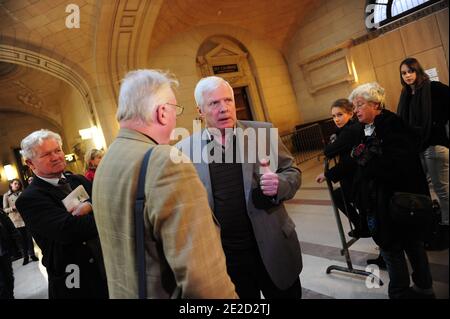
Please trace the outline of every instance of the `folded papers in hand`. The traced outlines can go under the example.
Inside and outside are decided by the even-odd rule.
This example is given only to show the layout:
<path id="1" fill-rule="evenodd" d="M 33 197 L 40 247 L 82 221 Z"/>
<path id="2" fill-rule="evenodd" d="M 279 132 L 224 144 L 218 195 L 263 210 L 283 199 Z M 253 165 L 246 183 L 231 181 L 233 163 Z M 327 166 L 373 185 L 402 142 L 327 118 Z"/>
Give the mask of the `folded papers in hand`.
<path id="1" fill-rule="evenodd" d="M 68 212 L 71 212 L 79 205 L 90 198 L 84 187 L 80 185 L 72 191 L 67 197 L 62 200 L 63 203 Z"/>

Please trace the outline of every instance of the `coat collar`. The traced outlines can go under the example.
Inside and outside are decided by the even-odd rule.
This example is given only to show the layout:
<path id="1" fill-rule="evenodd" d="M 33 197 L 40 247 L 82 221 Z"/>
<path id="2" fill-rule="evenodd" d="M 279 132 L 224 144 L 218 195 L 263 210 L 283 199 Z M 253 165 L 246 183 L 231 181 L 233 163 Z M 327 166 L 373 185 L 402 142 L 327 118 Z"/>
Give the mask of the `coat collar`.
<path id="1" fill-rule="evenodd" d="M 134 140 L 140 141 L 145 143 L 157 145 L 158 143 L 152 138 L 146 135 L 135 130 L 125 128 L 121 128 L 118 133 L 117 138 L 129 139 Z"/>

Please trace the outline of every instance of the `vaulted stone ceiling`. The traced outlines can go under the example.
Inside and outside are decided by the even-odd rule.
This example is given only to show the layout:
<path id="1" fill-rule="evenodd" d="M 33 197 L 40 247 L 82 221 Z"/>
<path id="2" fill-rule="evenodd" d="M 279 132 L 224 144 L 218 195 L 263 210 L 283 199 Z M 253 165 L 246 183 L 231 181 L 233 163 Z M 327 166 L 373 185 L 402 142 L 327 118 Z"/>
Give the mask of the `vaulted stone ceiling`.
<path id="1" fill-rule="evenodd" d="M 1 43 L 5 44 L 18 45 L 51 57 L 55 55 L 65 58 L 69 64 L 74 63 L 82 66 L 88 73 L 95 72 L 94 58 L 96 41 L 108 39 L 108 34 L 97 34 L 99 19 L 103 11 L 111 11 L 122 0 L 0 0 L 0 33 Z M 307 13 L 323 1 L 311 0 L 285 0 L 279 1 L 267 0 L 127 0 L 126 6 L 141 8 L 143 3 L 162 3 L 157 14 L 151 38 L 147 40 L 152 50 L 173 36 L 190 28 L 203 25 L 220 23 L 239 27 L 248 30 L 258 36 L 266 39 L 279 49 L 283 47 Z M 65 10 L 69 3 L 77 4 L 80 9 L 81 29 L 69 29 L 64 25 L 68 14 Z M 152 25 L 152 21 L 145 21 L 145 25 Z M 110 34 L 114 30 L 108 30 Z"/>
<path id="2" fill-rule="evenodd" d="M 2 44 L 16 45 L 45 55 L 51 57 L 57 55 L 77 64 L 83 64 L 89 71 L 94 69 L 89 68 L 86 62 L 93 58 L 94 50 L 94 45 L 96 34 L 96 21 L 98 13 L 97 8 L 98 0 L 78 0 L 74 1 L 60 0 L 0 0 L 0 35 Z M 68 29 L 65 24 L 68 14 L 65 10 L 69 3 L 76 3 L 80 9 L 80 14 L 81 28 Z"/>
<path id="3" fill-rule="evenodd" d="M 260 37 L 265 39 L 279 49 L 283 47 L 293 34 L 305 15 L 322 1 L 304 0 L 224 0 L 220 1 L 214 0 L 165 0 L 163 4 L 155 24 L 150 45 L 150 49 L 157 47 L 163 42 L 178 33 L 193 27 L 210 24 L 227 24 L 245 29 Z"/>
<path id="4" fill-rule="evenodd" d="M 98 104 L 105 100 L 104 113 L 114 114 L 119 80 L 127 70 L 138 67 L 145 67 L 148 56 L 152 54 L 152 50 L 180 33 L 196 27 L 212 24 L 223 24 L 225 34 L 227 25 L 240 28 L 282 50 L 303 20 L 322 0 L 128 0 L 0 0 L 0 44 L 20 48 L 54 60 L 76 73 L 87 83 L 86 87 L 96 92 Z M 10 65 L 3 64 L 0 68 L 0 72 L 5 73 L 0 82 L 1 99 L 0 104 L 12 106 L 29 103 L 28 107 L 35 112 L 51 107 L 48 111 L 57 114 L 57 108 L 52 109 L 61 81 L 49 75 L 23 67 L 16 69 Z M 65 24 L 68 13 L 65 8 L 72 3 L 78 5 L 80 11 L 81 29 L 68 29 Z M 18 76 L 24 76 L 22 82 L 6 80 L 6 76 L 13 72 Z M 24 89 L 37 94 L 40 98 L 25 98 Z M 87 96 L 87 90 L 82 89 L 81 96 Z M 25 102 L 17 100 L 21 93 Z M 134 57 L 138 57 L 139 63 L 135 63 Z M 126 43 L 119 41 L 130 39 Z"/>

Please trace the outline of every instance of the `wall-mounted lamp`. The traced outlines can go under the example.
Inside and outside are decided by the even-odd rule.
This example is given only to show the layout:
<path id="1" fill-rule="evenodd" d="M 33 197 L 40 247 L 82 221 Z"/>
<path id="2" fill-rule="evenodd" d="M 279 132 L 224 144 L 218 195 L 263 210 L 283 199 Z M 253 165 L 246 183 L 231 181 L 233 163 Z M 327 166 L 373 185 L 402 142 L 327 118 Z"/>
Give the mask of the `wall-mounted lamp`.
<path id="1" fill-rule="evenodd" d="M 97 149 L 102 149 L 104 146 L 103 134 L 102 133 L 96 126 L 93 126 L 90 128 L 79 130 L 79 134 L 80 134 L 82 140 L 92 139 L 95 147 Z"/>
<path id="2" fill-rule="evenodd" d="M 352 60 L 351 65 L 355 81 L 357 84 L 359 81 L 359 79 L 357 74 L 355 65 L 353 61 Z"/>
<path id="3" fill-rule="evenodd" d="M 79 130 L 79 134 L 80 134 L 82 140 L 91 139 L 92 137 L 92 128 L 86 128 L 88 129 L 83 129 Z"/>
<path id="4" fill-rule="evenodd" d="M 4 169 L 6 176 L 7 180 L 10 181 L 18 177 L 16 169 L 11 165 L 9 163 L 8 165 L 4 165 Z"/>

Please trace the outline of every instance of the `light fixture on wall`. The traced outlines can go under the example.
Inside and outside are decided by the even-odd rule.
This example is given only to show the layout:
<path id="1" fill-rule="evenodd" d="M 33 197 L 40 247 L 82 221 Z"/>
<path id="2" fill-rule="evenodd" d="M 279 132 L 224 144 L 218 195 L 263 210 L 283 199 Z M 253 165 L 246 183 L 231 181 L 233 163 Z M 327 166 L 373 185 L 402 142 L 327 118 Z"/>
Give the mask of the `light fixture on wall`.
<path id="1" fill-rule="evenodd" d="M 84 140 L 91 139 L 92 137 L 92 132 L 91 128 L 86 128 L 88 129 L 83 129 L 79 130 L 79 135 L 80 135 L 82 140 Z"/>
<path id="2" fill-rule="evenodd" d="M 104 141 L 102 132 L 96 126 L 92 126 L 92 127 L 80 130 L 79 129 L 79 133 L 80 135 L 82 140 L 92 139 L 95 147 L 96 149 L 100 149 L 104 148 Z"/>
<path id="3" fill-rule="evenodd" d="M 4 169 L 7 180 L 10 181 L 18 177 L 16 169 L 11 165 L 9 164 L 5 165 L 4 164 Z"/>
<path id="4" fill-rule="evenodd" d="M 357 84 L 359 81 L 359 80 L 356 70 L 356 68 L 353 60 L 351 63 L 351 65 L 355 81 Z"/>

